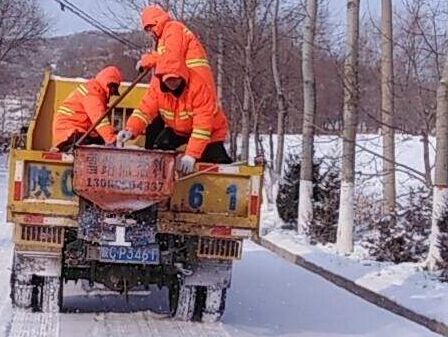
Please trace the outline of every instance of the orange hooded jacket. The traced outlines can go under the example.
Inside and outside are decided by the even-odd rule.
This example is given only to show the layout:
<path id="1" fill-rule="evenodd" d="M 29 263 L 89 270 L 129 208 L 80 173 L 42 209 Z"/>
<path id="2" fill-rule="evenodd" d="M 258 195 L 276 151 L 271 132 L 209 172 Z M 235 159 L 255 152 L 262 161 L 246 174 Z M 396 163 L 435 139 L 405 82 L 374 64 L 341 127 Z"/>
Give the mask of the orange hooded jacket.
<path id="1" fill-rule="evenodd" d="M 144 55 L 141 60 L 141 65 L 145 68 L 154 68 L 160 59 L 172 60 L 183 60 L 187 67 L 201 76 L 216 96 L 216 87 L 213 73 L 204 48 L 197 37 L 181 22 L 173 20 L 168 13 L 158 6 L 153 5 L 145 8 L 142 13 L 142 24 L 144 29 L 149 26 L 153 26 L 152 30 L 155 34 L 157 38 L 157 51 Z"/>
<path id="2" fill-rule="evenodd" d="M 106 111 L 108 102 L 111 94 L 108 85 L 112 83 L 120 83 L 123 79 L 121 72 L 117 67 L 109 66 L 98 73 L 95 78 L 79 85 L 63 102 L 55 112 L 53 120 L 53 147 L 57 147 L 75 133 L 85 133 L 102 115 Z M 95 130 L 104 140 L 106 144 L 114 143 L 116 139 L 115 131 L 107 117 L 98 124 Z"/>
<path id="3" fill-rule="evenodd" d="M 148 90 L 144 96 L 139 108 L 134 111 L 128 120 L 126 129 L 132 132 L 136 136 L 143 133 L 146 127 L 154 118 L 160 114 L 164 121 L 166 126 L 171 128 L 179 135 L 190 137 L 187 146 L 185 154 L 200 159 L 207 145 L 212 142 L 225 141 L 229 129 L 227 119 L 222 109 L 218 107 L 215 97 L 203 79 L 197 73 L 186 68 L 185 63 L 180 59 L 176 61 L 162 61 L 157 66 L 155 75 L 152 80 Z M 170 92 L 163 89 L 161 79 L 165 74 L 171 74 L 181 77 L 185 82 L 185 87 L 181 95 L 177 97 Z"/>

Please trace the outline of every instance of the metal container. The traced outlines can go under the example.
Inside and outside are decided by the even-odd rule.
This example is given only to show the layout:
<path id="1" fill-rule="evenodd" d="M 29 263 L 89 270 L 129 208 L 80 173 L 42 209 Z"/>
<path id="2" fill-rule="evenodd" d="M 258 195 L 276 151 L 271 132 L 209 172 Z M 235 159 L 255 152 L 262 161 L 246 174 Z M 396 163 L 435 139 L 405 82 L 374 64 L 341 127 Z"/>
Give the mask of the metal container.
<path id="1" fill-rule="evenodd" d="M 171 152 L 110 148 L 91 146 L 81 146 L 75 150 L 73 187 L 75 192 L 80 196 L 92 202 L 105 211 L 136 211 L 150 206 L 171 197 L 174 189 L 175 159 L 175 153 Z"/>

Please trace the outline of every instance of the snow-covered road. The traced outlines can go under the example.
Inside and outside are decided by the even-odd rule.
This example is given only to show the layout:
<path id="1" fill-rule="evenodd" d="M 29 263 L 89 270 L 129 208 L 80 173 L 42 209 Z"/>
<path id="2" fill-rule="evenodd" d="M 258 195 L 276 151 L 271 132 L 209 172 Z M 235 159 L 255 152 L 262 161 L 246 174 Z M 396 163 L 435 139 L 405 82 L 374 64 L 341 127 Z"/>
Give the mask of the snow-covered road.
<path id="1" fill-rule="evenodd" d="M 141 296 L 131 296 L 129 304 L 121 295 L 88 295 L 81 291 L 79 286 L 67 285 L 64 301 L 65 313 L 54 315 L 46 315 L 12 310 L 9 299 L 9 270 L 11 254 L 11 227 L 3 224 L 0 231 L 0 336 L 11 337 L 117 337 L 121 336 L 132 337 L 175 337 L 179 336 L 198 337 L 218 337 L 222 336 L 249 337 L 270 336 L 337 337 L 341 336 L 386 337 L 392 336 L 415 337 L 437 336 L 422 327 L 372 305 L 312 274 L 275 256 L 271 253 L 251 242 L 246 243 L 243 259 L 235 264 L 232 288 L 228 295 L 227 308 L 222 323 L 214 324 L 188 323 L 173 321 L 153 311 L 162 312 L 166 307 L 165 292 L 156 290 Z M 0 171 L 0 223 L 5 223 L 6 181 L 4 175 Z"/>

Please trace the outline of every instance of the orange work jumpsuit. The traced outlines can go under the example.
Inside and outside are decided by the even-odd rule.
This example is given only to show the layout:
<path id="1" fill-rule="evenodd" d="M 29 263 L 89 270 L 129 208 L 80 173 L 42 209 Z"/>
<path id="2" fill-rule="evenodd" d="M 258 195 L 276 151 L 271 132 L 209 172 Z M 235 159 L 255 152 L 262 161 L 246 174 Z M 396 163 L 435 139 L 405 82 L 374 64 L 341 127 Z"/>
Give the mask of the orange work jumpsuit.
<path id="1" fill-rule="evenodd" d="M 90 80 L 86 83 L 80 83 L 77 87 L 63 102 L 55 112 L 53 120 L 53 134 L 52 143 L 53 147 L 57 147 L 66 141 L 72 136 L 77 133 L 83 134 L 103 115 L 107 108 L 107 105 L 110 98 L 110 90 L 107 86 L 111 83 L 115 83 L 119 84 L 123 78 L 119 69 L 113 66 L 109 66 L 99 72 L 95 78 Z M 106 144 L 114 143 L 116 139 L 115 130 L 106 116 L 98 125 L 95 130 L 102 138 Z"/>

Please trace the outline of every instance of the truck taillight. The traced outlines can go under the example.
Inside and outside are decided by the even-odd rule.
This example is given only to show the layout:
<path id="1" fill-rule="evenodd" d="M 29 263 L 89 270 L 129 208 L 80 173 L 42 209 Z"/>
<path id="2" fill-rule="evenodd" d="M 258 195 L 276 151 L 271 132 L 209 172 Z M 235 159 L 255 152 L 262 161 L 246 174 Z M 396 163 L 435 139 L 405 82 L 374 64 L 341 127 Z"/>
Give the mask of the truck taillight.
<path id="1" fill-rule="evenodd" d="M 250 215 L 259 215 L 260 203 L 260 176 L 253 176 L 251 179 L 251 187 L 250 208 Z"/>
<path id="2" fill-rule="evenodd" d="M 222 226 L 214 226 L 210 231 L 211 236 L 217 236 L 224 237 L 231 236 L 232 232 L 232 230 L 230 227 Z"/>
<path id="3" fill-rule="evenodd" d="M 22 200 L 22 182 L 18 181 L 15 181 L 14 184 L 14 190 L 13 197 L 14 201 L 18 201 Z"/>
<path id="4" fill-rule="evenodd" d="M 23 184 L 24 166 L 24 162 L 20 160 L 16 161 L 15 169 L 14 182 L 14 186 L 13 197 L 14 201 L 18 201 L 22 200 L 23 190 Z"/>
<path id="5" fill-rule="evenodd" d="M 42 158 L 47 160 L 51 160 L 60 161 L 62 160 L 62 153 L 56 152 L 46 152 L 42 154 Z"/>
<path id="6" fill-rule="evenodd" d="M 252 195 L 250 199 L 250 215 L 258 215 L 259 211 L 259 197 L 257 196 Z"/>

